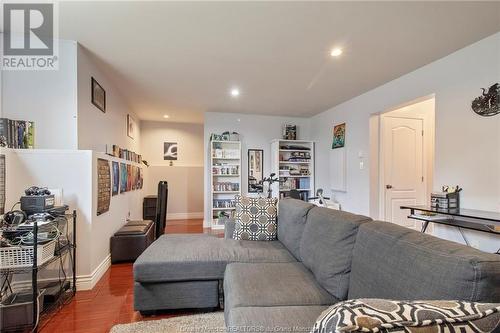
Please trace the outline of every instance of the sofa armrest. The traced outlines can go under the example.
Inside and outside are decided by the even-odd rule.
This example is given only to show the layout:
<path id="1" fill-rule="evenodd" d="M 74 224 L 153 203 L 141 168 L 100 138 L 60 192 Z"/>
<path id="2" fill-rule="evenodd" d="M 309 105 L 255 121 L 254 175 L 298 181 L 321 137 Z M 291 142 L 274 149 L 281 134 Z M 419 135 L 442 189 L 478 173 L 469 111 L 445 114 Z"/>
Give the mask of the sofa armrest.
<path id="1" fill-rule="evenodd" d="M 235 228 L 235 221 L 233 218 L 229 218 L 225 220 L 224 238 L 227 239 L 233 239 L 233 235 Z"/>

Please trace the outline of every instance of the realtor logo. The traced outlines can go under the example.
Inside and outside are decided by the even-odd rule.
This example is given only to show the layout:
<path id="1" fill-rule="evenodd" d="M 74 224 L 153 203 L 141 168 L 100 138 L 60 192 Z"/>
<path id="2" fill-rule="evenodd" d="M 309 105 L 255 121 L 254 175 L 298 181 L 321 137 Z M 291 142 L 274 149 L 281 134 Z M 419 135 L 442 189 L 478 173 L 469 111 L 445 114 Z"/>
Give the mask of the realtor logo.
<path id="1" fill-rule="evenodd" d="M 3 3 L 3 40 L 2 69 L 7 70 L 48 70 L 57 69 L 57 42 L 55 34 L 56 30 L 54 11 L 55 7 L 55 3 Z"/>

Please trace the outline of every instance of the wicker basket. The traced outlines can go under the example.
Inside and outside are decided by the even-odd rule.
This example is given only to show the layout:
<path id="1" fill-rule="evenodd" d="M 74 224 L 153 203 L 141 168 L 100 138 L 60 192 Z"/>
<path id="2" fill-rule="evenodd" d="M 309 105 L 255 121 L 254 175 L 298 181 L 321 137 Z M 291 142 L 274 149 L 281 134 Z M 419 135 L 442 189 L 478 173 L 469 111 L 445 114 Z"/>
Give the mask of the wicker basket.
<path id="1" fill-rule="evenodd" d="M 22 268 L 29 267 L 33 265 L 33 254 L 34 250 L 33 246 L 16 246 L 12 247 L 4 247 L 0 248 L 0 269 L 7 269 Z M 38 245 L 37 252 L 37 265 L 39 266 L 43 264 L 54 257 L 57 240 L 52 241 L 42 245 Z"/>

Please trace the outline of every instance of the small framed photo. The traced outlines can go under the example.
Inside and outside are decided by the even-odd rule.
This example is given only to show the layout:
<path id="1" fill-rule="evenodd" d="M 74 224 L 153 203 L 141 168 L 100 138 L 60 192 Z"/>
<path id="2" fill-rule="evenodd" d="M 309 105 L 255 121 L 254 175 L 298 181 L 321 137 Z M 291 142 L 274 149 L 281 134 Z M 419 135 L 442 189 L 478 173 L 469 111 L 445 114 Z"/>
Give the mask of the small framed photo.
<path id="1" fill-rule="evenodd" d="M 128 136 L 133 139 L 135 139 L 135 137 L 137 130 L 137 124 L 135 120 L 131 115 L 127 115 L 127 136 Z"/>
<path id="2" fill-rule="evenodd" d="M 345 123 L 334 126 L 333 132 L 333 136 L 332 149 L 341 148 L 345 146 L 346 125 Z"/>
<path id="3" fill-rule="evenodd" d="M 164 142 L 164 160 L 168 160 L 173 161 L 177 160 L 178 152 L 178 146 L 177 142 Z"/>
<path id="4" fill-rule="evenodd" d="M 99 83 L 92 77 L 91 78 L 91 102 L 104 113 L 106 112 L 106 95 L 105 91 Z"/>

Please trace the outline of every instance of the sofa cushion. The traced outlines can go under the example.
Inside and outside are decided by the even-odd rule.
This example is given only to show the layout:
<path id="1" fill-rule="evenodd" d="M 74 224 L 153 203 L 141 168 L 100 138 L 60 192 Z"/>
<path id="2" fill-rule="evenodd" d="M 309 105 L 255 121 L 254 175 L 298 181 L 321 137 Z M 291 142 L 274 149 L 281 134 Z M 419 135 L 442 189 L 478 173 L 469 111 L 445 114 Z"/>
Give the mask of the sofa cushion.
<path id="1" fill-rule="evenodd" d="M 235 222 L 234 218 L 227 218 L 224 222 L 224 238 L 227 239 L 233 239 L 233 236 L 235 228 Z"/>
<path id="2" fill-rule="evenodd" d="M 374 298 L 420 300 L 425 299 L 462 300 L 480 302 L 500 303 L 500 256 L 482 252 L 476 249 L 441 239 L 387 222 L 374 222 L 362 225 L 359 231 L 354 250 L 349 291 L 349 298 Z"/>
<path id="3" fill-rule="evenodd" d="M 302 263 L 296 262 L 294 263 L 234 263 L 227 266 L 224 281 L 225 303 L 225 310 L 230 310 L 236 307 L 255 306 L 289 306 L 312 305 L 324 305 L 333 304 L 338 301 L 317 283 L 314 277 Z"/>
<path id="4" fill-rule="evenodd" d="M 279 241 L 261 242 L 228 240 L 204 234 L 179 234 L 177 235 L 163 235 L 146 249 L 139 257 L 134 264 L 134 280 L 140 282 L 156 282 L 223 279 L 226 264 L 232 262 L 292 262 L 296 260 Z"/>
<path id="5" fill-rule="evenodd" d="M 240 196 L 236 196 L 235 227 L 233 235 L 233 239 L 238 240 L 267 241 L 276 240 L 277 228 L 276 221 L 277 215 L 276 198 L 250 197 Z"/>
<path id="6" fill-rule="evenodd" d="M 306 333 L 310 332 L 317 318 L 327 307 L 325 306 L 287 306 L 283 307 L 241 307 L 232 309 L 229 313 L 226 320 L 227 332 L 245 332 L 274 333 L 278 332 L 297 333 Z"/>
<path id="7" fill-rule="evenodd" d="M 347 297 L 349 282 L 349 275 L 351 268 L 352 251 L 359 226 L 363 223 L 372 220 L 368 217 L 326 208 L 316 207 L 309 211 L 309 212 L 300 245 L 300 254 L 303 264 L 310 269 L 321 286 L 338 299 L 343 300 Z"/>
<path id="8" fill-rule="evenodd" d="M 315 205 L 299 200 L 288 198 L 279 201 L 278 218 L 278 238 L 294 256 L 298 259 L 300 258 L 299 248 L 302 235 L 305 226 L 307 214 Z"/>

